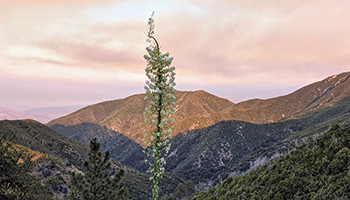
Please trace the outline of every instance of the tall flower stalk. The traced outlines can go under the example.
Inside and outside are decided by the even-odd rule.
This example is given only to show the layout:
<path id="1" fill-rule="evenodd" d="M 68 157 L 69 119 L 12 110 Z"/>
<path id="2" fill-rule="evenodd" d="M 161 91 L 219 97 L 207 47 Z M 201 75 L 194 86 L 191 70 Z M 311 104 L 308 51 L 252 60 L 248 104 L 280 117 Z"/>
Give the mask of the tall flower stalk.
<path id="1" fill-rule="evenodd" d="M 164 174 L 166 161 L 165 159 L 170 149 L 169 139 L 172 137 L 171 133 L 174 127 L 168 124 L 175 121 L 171 116 L 175 111 L 174 104 L 175 106 L 175 98 L 174 93 L 176 92 L 174 88 L 175 84 L 175 67 L 170 67 L 173 59 L 168 52 L 163 54 L 160 50 L 159 44 L 154 35 L 154 24 L 153 13 L 148 22 L 147 42 L 151 44 L 146 48 L 148 55 L 143 55 L 147 62 L 147 66 L 145 70 L 147 78 L 145 89 L 147 95 L 144 99 L 150 101 L 150 105 L 145 109 L 144 113 L 145 123 L 148 124 L 148 129 L 144 130 L 145 135 L 143 140 L 145 144 L 144 151 L 150 159 L 145 161 L 151 165 L 148 171 L 152 174 L 150 178 L 153 182 L 153 188 L 152 192 L 154 200 L 158 199 L 158 192 L 159 181 L 163 174 Z"/>

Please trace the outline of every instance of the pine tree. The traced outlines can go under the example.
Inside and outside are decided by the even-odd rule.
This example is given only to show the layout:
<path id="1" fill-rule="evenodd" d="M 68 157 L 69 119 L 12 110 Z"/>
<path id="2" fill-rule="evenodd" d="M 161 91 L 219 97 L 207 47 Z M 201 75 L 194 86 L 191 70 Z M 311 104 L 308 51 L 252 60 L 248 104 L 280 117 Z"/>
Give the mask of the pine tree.
<path id="1" fill-rule="evenodd" d="M 120 182 L 125 170 L 122 169 L 112 178 L 109 173 L 111 168 L 110 155 L 109 150 L 103 154 L 100 150 L 100 143 L 98 143 L 96 137 L 90 141 L 90 145 L 89 158 L 83 162 L 83 168 L 85 171 L 84 175 L 80 174 L 72 173 L 71 178 L 72 192 L 70 196 L 71 199 L 96 200 L 106 200 L 117 199 L 119 200 L 128 199 L 128 192 L 126 188 L 121 186 Z"/>

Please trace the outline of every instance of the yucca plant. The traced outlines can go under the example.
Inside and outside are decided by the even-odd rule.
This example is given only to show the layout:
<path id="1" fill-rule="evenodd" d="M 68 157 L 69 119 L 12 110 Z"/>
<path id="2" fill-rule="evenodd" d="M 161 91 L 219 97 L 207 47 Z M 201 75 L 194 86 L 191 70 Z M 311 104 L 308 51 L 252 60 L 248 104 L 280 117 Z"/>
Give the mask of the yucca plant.
<path id="1" fill-rule="evenodd" d="M 151 43 L 146 49 L 149 54 L 144 56 L 147 62 L 147 66 L 145 70 L 147 78 L 145 89 L 147 95 L 144 99 L 150 101 L 150 105 L 145 109 L 144 114 L 145 122 L 148 126 L 148 129 L 144 130 L 145 135 L 143 140 L 145 144 L 144 151 L 151 158 L 145 161 L 151 165 L 148 171 L 152 174 L 150 178 L 153 182 L 153 200 L 158 199 L 158 193 L 159 181 L 165 171 L 164 167 L 166 163 L 165 157 L 166 157 L 170 149 L 169 139 L 172 137 L 171 133 L 174 127 L 169 125 L 170 123 L 176 121 L 171 117 L 175 110 L 174 106 L 175 104 L 175 98 L 174 93 L 176 92 L 174 88 L 175 84 L 175 67 L 171 66 L 173 58 L 169 56 L 169 52 L 162 53 L 158 42 L 154 36 L 154 24 L 153 13 L 148 22 L 147 42 Z"/>

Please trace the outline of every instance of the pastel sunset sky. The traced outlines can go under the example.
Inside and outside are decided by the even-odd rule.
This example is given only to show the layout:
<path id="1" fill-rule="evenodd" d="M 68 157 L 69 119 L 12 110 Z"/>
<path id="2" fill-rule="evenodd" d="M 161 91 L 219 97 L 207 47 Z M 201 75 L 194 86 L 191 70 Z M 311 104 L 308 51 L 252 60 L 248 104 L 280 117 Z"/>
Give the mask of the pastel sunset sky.
<path id="1" fill-rule="evenodd" d="M 34 0 L 0 0 L 0 106 L 21 110 L 42 107 L 92 104 L 103 101 L 124 98 L 131 95 L 144 92 L 145 72 L 146 62 L 143 58 L 147 44 L 145 35 L 148 17 L 155 11 L 155 36 L 161 44 L 161 51 L 170 53 L 174 59 L 173 64 L 176 68 L 176 90 L 204 90 L 217 96 L 226 98 L 236 103 L 247 99 L 258 98 L 264 99 L 288 94 L 304 86 L 335 74 L 350 71 L 350 0 L 344 0 L 200 0 Z"/>

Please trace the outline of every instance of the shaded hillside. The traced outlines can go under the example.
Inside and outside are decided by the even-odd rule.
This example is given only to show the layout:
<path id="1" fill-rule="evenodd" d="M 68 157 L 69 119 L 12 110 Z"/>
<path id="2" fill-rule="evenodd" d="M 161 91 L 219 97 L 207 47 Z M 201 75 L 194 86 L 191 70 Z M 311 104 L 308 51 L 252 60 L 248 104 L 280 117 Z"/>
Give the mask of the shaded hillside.
<path id="1" fill-rule="evenodd" d="M 88 152 L 88 146 L 83 144 L 76 140 L 65 136 L 36 121 L 28 119 L 29 120 L 6 120 L 0 121 L 0 132 L 8 138 L 14 137 L 14 141 L 18 144 L 22 145 L 31 149 L 37 151 L 60 158 L 65 161 L 68 165 L 72 164 L 78 168 L 80 168 L 83 161 L 87 158 Z M 124 165 L 117 161 L 113 164 L 118 167 L 125 169 L 127 172 L 138 173 L 135 169 Z"/>
<path id="2" fill-rule="evenodd" d="M 15 141 L 19 144 L 37 151 L 42 152 L 46 154 L 56 156 L 68 161 L 78 167 L 80 167 L 81 163 L 87 156 L 88 148 L 84 145 L 77 141 L 73 139 L 68 138 L 54 131 L 48 127 L 40 123 L 33 120 L 15 120 L 11 121 L 7 120 L 2 120 L 4 121 L 0 121 L 0 131 L 4 132 L 7 137 L 15 136 Z"/>
<path id="3" fill-rule="evenodd" d="M 299 147 L 295 150 L 274 160 L 266 162 L 264 165 L 242 176 L 232 177 L 228 178 L 216 188 L 212 188 L 207 192 L 202 192 L 196 195 L 193 199 L 200 200 L 239 199 L 350 199 L 350 188 L 349 184 L 350 180 L 350 128 L 340 128 L 336 124 L 332 129 L 319 140 L 311 141 Z"/>
<path id="4" fill-rule="evenodd" d="M 66 136 L 77 140 L 87 145 L 92 138 L 96 137 L 101 145 L 101 151 L 110 151 L 112 157 L 125 165 L 133 167 L 143 172 L 147 171 L 148 165 L 144 161 L 146 157 L 141 146 L 135 142 L 126 137 L 122 134 L 112 130 L 106 127 L 91 123 L 81 123 L 83 124 L 72 125 L 74 126 L 53 125 L 51 128 L 58 132 L 62 133 Z"/>
<path id="5" fill-rule="evenodd" d="M 187 92 L 177 92 L 176 97 L 176 111 L 173 117 L 176 119 L 175 128 L 173 132 L 174 136 L 187 131 L 204 128 L 219 122 L 231 120 L 244 121 L 257 124 L 277 122 L 283 120 L 298 118 L 308 112 L 323 108 L 329 107 L 349 96 L 350 96 L 350 72 L 329 77 L 323 80 L 304 87 L 288 95 L 280 97 L 264 100 L 255 99 L 235 104 L 225 99 L 220 98 L 203 91 Z M 106 127 L 119 133 L 142 145 L 143 132 L 145 125 L 143 121 L 143 112 L 148 103 L 143 100 L 145 94 L 139 94 L 123 99 L 104 102 L 83 108 L 69 115 L 53 120 L 47 124 L 51 127 L 55 125 L 71 126 L 84 123 L 96 124 Z"/>

